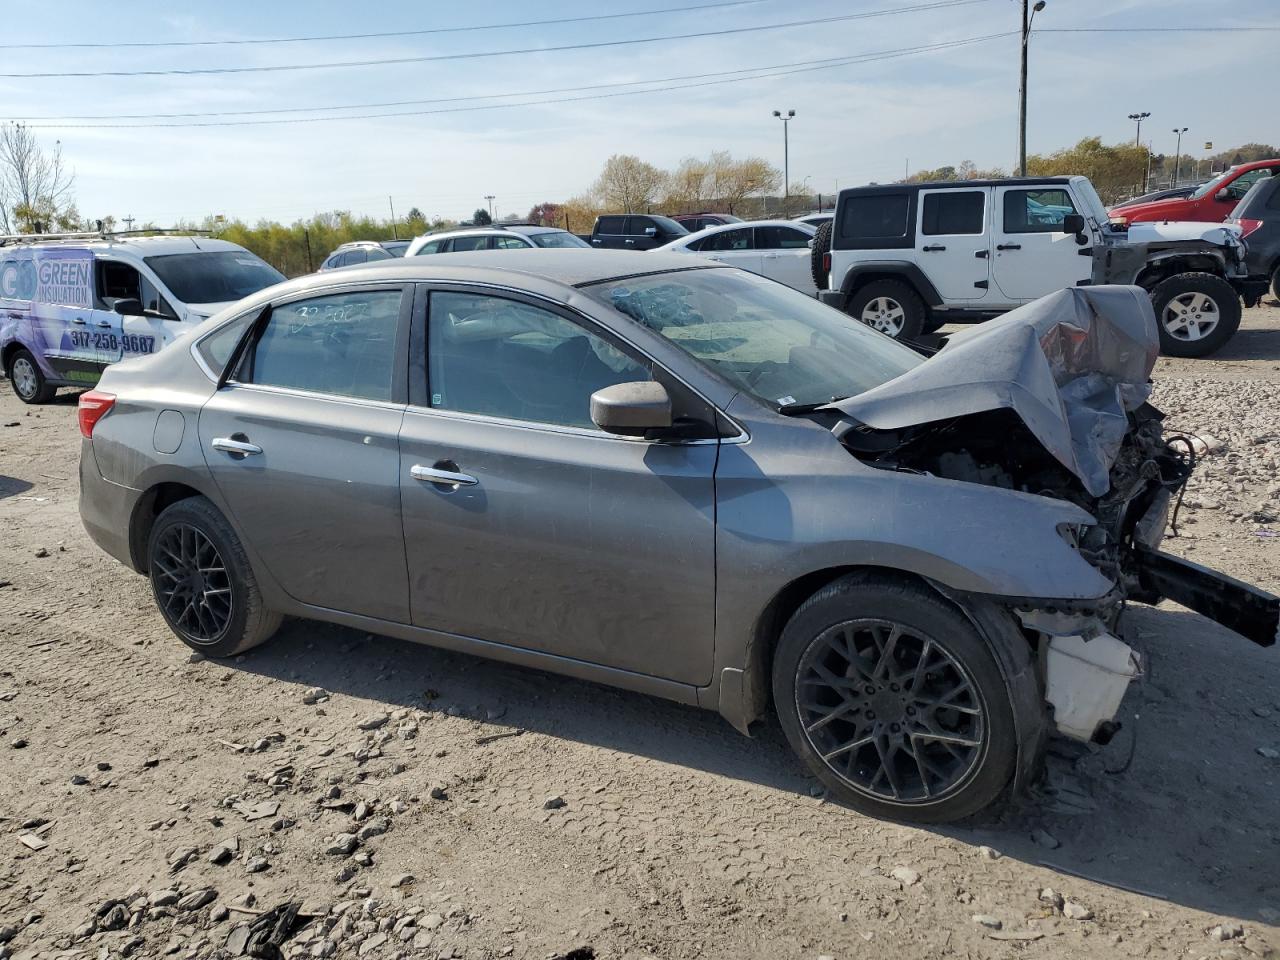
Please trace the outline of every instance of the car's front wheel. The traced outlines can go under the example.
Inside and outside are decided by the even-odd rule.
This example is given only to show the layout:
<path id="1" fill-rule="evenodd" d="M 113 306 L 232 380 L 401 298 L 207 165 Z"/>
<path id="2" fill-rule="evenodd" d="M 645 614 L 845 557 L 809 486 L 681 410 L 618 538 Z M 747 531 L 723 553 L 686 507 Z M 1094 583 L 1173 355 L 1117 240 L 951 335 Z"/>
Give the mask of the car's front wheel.
<path id="1" fill-rule="evenodd" d="M 156 603 L 169 627 L 184 643 L 208 657 L 230 657 L 265 642 L 280 627 L 281 615 L 267 609 L 242 544 L 227 521 L 210 501 L 203 497 L 194 497 L 176 502 L 164 510 L 153 524 L 148 543 L 150 578 Z"/>
<path id="2" fill-rule="evenodd" d="M 14 354 L 9 363 L 7 372 L 16 395 L 24 402 L 30 404 L 46 403 L 54 397 L 57 388 L 46 380 L 33 355 L 25 349 L 19 349 Z"/>
<path id="3" fill-rule="evenodd" d="M 820 590 L 798 609 L 784 628 L 773 661 L 773 691 L 776 710 L 790 745 L 839 800 L 876 817 L 937 823 L 962 819 L 989 808 L 1002 796 L 1013 777 L 1018 751 L 1010 689 L 989 644 L 968 619 L 931 590 L 876 574 L 859 574 L 841 579 Z"/>
<path id="4" fill-rule="evenodd" d="M 1206 356 L 1221 348 L 1234 334 L 1240 325 L 1242 310 L 1239 294 L 1225 279 L 1202 271 L 1173 275 L 1156 285 L 1150 295 L 1157 319 L 1161 353 L 1167 356 L 1193 358 Z"/>

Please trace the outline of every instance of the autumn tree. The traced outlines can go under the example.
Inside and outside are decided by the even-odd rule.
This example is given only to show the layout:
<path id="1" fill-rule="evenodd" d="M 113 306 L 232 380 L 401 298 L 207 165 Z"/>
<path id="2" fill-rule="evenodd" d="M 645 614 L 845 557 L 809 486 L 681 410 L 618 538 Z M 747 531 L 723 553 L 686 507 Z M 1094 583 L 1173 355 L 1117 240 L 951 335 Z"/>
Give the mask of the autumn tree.
<path id="1" fill-rule="evenodd" d="M 666 173 L 632 155 L 615 154 L 609 158 L 593 187 L 593 192 L 607 209 L 622 211 L 644 211 L 656 202 L 661 194 L 667 177 Z"/>
<path id="2" fill-rule="evenodd" d="M 33 232 L 38 228 L 62 227 L 74 221 L 77 227 L 79 218 L 72 201 L 74 174 L 63 162 L 60 142 L 51 149 L 44 148 L 30 129 L 18 122 L 0 126 L 0 233 Z"/>
<path id="3" fill-rule="evenodd" d="M 531 208 L 526 219 L 530 223 L 546 226 L 561 226 L 563 221 L 562 205 L 548 201 L 536 205 Z"/>
<path id="4" fill-rule="evenodd" d="M 1104 203 L 1115 202 L 1133 193 L 1136 186 L 1142 184 L 1146 173 L 1148 154 L 1146 148 L 1128 141 L 1110 146 L 1103 144 L 1100 137 L 1086 137 L 1073 146 L 1047 155 L 1030 155 L 1027 160 L 1028 175 L 1035 176 L 1083 175 L 1090 179 Z"/>

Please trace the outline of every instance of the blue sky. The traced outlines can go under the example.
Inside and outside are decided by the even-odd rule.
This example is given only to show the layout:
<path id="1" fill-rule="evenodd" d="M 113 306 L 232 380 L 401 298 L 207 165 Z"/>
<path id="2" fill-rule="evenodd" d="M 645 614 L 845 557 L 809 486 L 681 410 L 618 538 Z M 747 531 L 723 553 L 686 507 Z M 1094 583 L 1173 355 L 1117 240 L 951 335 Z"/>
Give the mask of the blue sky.
<path id="1" fill-rule="evenodd" d="M 772 109 L 797 110 L 791 129 L 791 178 L 822 191 L 967 159 L 1008 169 L 1016 150 L 1017 36 L 943 51 L 762 79 L 604 99 L 478 111 L 298 124 L 160 129 L 43 129 L 41 139 L 58 139 L 77 176 L 76 197 L 82 214 L 167 222 L 213 215 L 288 220 L 335 208 L 383 215 L 390 195 L 400 215 L 415 205 L 429 215 L 463 217 L 495 193 L 497 212 L 523 214 L 537 201 L 562 199 L 587 188 L 610 153 L 633 153 L 664 168 L 720 148 L 782 162 L 782 131 Z M 391 32 L 684 7 L 689 11 L 606 21 L 445 34 L 273 45 L 155 48 L 4 50 L 0 73 L 256 66 L 455 54 L 691 33 L 916 5 L 928 0 L 764 0 L 748 5 L 697 10 L 708 0 L 557 0 L 447 4 L 382 0 L 376 4 L 306 0 L 223 0 L 217 4 L 144 1 L 59 0 L 55 17 L 40 4 L 14 4 L 1 43 L 221 40 L 337 33 Z M 1017 0 L 981 0 L 965 6 L 831 24 L 598 49 L 370 67 L 192 76 L 0 79 L 0 118 L 64 116 L 253 110 L 485 95 L 647 80 L 833 58 L 1016 31 Z M 1152 111 L 1142 133 L 1161 151 L 1173 151 L 1173 126 L 1188 126 L 1191 147 L 1280 140 L 1274 96 L 1280 71 L 1274 52 L 1280 34 L 1044 34 L 1032 37 L 1029 149 L 1050 151 L 1094 133 L 1112 142 L 1133 135 L 1129 112 Z M 1244 0 L 1207 6 L 1202 0 L 1050 0 L 1036 27 L 1280 25 L 1280 0 Z"/>

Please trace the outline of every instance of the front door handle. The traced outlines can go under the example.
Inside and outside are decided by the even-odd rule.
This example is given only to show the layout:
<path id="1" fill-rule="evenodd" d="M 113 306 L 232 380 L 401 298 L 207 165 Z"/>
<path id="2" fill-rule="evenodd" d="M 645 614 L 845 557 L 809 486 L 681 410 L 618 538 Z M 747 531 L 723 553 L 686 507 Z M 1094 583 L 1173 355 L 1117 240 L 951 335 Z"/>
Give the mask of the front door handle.
<path id="1" fill-rule="evenodd" d="M 946 250 L 946 245 L 928 245 L 921 248 L 923 252 L 940 252 Z"/>
<path id="2" fill-rule="evenodd" d="M 996 246 L 997 251 L 1016 250 L 1021 250 L 1021 244 L 1000 244 Z"/>
<path id="3" fill-rule="evenodd" d="M 219 437 L 211 440 L 211 447 L 215 450 L 232 454 L 237 454 L 241 456 L 259 455 L 264 452 L 261 447 L 243 440 L 227 437 Z"/>
<path id="4" fill-rule="evenodd" d="M 410 474 L 414 479 L 438 485 L 453 487 L 478 485 L 477 478 L 458 471 L 456 464 L 451 461 L 438 461 L 435 466 L 430 467 L 420 464 L 416 464 L 411 467 Z M 444 469 L 449 466 L 453 469 Z"/>
<path id="5" fill-rule="evenodd" d="M 99 321 L 96 325 L 100 328 L 110 328 L 111 324 L 106 321 Z"/>

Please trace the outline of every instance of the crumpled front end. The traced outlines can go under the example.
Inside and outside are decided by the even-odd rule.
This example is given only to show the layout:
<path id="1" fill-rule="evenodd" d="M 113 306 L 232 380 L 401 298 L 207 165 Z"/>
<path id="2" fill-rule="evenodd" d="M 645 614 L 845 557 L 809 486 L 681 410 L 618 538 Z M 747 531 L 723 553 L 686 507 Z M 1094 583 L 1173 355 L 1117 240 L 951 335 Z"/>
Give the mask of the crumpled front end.
<path id="1" fill-rule="evenodd" d="M 1052 597 L 1028 597 L 1006 604 L 1028 634 L 1038 636 L 1042 675 L 1060 732 L 1081 739 L 1105 740 L 1115 728 L 1111 722 L 1127 684 L 1142 668 L 1136 654 L 1115 635 L 1125 600 L 1175 600 L 1260 644 L 1273 644 L 1280 624 L 1280 599 L 1236 580 L 1160 552 L 1159 547 L 1196 457 L 1189 437 L 1164 435 L 1163 415 L 1147 402 L 1158 345 L 1155 319 L 1146 293 L 1135 287 L 1083 287 L 1061 291 L 953 339 L 926 363 L 874 390 L 823 409 L 833 432 L 854 456 L 873 467 L 1011 489 L 1075 503 L 1093 517 L 1094 523 L 1060 524 L 1057 533 L 1116 587 L 1108 598 L 1087 608 Z"/>

